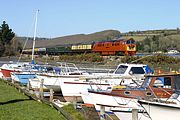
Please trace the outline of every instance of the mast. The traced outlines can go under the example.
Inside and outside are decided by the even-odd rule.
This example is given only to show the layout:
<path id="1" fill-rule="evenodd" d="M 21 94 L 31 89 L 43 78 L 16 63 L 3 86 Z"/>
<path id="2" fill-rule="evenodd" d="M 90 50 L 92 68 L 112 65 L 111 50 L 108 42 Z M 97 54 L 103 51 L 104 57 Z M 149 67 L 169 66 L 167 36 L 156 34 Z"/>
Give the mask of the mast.
<path id="1" fill-rule="evenodd" d="M 34 33 L 33 42 L 32 55 L 32 64 L 34 64 L 35 63 L 34 58 L 34 52 L 35 42 L 37 29 L 37 20 L 39 19 L 37 19 L 39 11 L 38 9 L 36 12 L 35 22 L 35 26 L 34 30 L 35 28 Z"/>

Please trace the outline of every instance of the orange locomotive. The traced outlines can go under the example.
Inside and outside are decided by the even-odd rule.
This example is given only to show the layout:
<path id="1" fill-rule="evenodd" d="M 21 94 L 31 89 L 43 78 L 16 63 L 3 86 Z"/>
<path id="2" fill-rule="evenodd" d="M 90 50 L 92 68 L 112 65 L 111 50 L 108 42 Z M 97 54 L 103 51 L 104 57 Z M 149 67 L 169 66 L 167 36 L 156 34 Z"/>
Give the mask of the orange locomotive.
<path id="1" fill-rule="evenodd" d="M 98 42 L 93 45 L 92 52 L 99 53 L 102 55 L 132 55 L 136 54 L 136 47 L 135 40 L 131 38 L 129 39 L 120 39 L 115 41 L 99 42 Z"/>

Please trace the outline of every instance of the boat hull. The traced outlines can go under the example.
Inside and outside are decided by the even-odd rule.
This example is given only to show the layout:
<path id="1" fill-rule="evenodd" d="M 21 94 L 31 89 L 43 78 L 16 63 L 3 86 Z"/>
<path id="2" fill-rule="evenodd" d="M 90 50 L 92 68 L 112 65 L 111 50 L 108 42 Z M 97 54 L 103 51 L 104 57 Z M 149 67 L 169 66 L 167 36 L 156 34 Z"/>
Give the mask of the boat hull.
<path id="1" fill-rule="evenodd" d="M 110 84 L 106 83 L 107 84 L 103 83 L 98 83 L 94 82 L 94 83 L 87 82 L 83 82 L 83 80 L 71 81 L 66 80 L 68 79 L 64 79 L 61 83 L 61 87 L 62 93 L 66 101 L 72 102 L 70 101 L 74 100 L 83 101 L 81 97 L 81 93 L 88 93 L 88 89 L 102 89 L 106 90 L 109 86 L 110 88 Z"/>
<path id="2" fill-rule="evenodd" d="M 166 120 L 179 120 L 180 110 L 180 106 L 175 106 L 174 104 L 168 105 L 164 103 L 164 104 L 159 103 L 155 102 L 155 103 L 144 102 L 140 102 L 141 105 L 142 103 L 142 105 L 146 110 L 152 119 L 153 120 L 161 120 L 159 119 Z"/>
<path id="3" fill-rule="evenodd" d="M 0 78 L 3 78 L 3 75 L 0 68 Z"/>
<path id="4" fill-rule="evenodd" d="M 15 70 L 2 69 L 1 70 L 1 71 L 3 75 L 4 78 L 11 78 L 11 72 L 15 72 Z"/>
<path id="5" fill-rule="evenodd" d="M 122 108 L 118 110 L 112 110 L 115 115 L 121 120 L 133 120 L 132 117 L 132 109 L 128 108 L 129 109 L 122 109 Z M 147 113 L 145 112 L 138 112 L 138 119 L 143 120 L 151 120 L 151 119 Z"/>
<path id="6" fill-rule="evenodd" d="M 137 99 L 127 98 L 107 95 L 105 94 L 88 93 L 83 93 L 81 94 L 84 102 L 86 104 L 89 106 L 91 105 L 92 106 L 94 105 L 97 111 L 99 112 L 101 107 L 99 106 L 104 106 L 105 108 L 105 112 L 108 114 L 114 114 L 121 120 L 132 120 L 132 109 L 138 109 L 138 119 L 147 120 L 151 120 L 148 115 L 142 107 L 137 103 Z"/>
<path id="7" fill-rule="evenodd" d="M 29 80 L 29 79 L 33 79 L 36 78 L 36 74 L 34 73 L 30 73 L 24 72 L 26 73 L 17 73 L 13 72 L 12 74 L 11 72 L 11 77 L 13 80 L 22 84 L 28 84 Z"/>

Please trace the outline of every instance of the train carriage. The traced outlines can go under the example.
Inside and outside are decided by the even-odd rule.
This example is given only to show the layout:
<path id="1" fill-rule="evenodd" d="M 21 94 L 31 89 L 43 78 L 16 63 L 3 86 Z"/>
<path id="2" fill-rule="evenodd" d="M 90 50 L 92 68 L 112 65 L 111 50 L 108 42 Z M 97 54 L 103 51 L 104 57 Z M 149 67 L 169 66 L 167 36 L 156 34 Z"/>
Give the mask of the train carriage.
<path id="1" fill-rule="evenodd" d="M 69 46 L 57 46 L 59 47 L 47 48 L 46 50 L 46 54 L 51 55 L 58 55 L 67 54 L 71 54 L 71 47 Z"/>
<path id="2" fill-rule="evenodd" d="M 92 48 L 93 44 L 82 44 L 78 45 L 72 45 L 71 49 L 73 53 L 91 53 L 92 52 Z"/>

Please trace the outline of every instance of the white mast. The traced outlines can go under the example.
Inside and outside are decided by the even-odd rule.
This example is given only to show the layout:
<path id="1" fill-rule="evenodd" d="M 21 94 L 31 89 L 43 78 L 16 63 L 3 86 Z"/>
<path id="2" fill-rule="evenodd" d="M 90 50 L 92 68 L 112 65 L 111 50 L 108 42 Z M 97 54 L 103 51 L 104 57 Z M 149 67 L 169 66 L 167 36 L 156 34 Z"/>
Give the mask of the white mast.
<path id="1" fill-rule="evenodd" d="M 35 42 L 37 29 L 37 20 L 39 19 L 37 19 L 39 11 L 38 9 L 36 12 L 35 22 L 35 26 L 34 30 L 35 28 L 34 33 L 33 42 L 32 55 L 32 63 L 34 63 L 34 52 Z"/>

